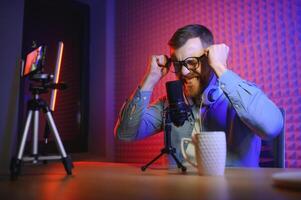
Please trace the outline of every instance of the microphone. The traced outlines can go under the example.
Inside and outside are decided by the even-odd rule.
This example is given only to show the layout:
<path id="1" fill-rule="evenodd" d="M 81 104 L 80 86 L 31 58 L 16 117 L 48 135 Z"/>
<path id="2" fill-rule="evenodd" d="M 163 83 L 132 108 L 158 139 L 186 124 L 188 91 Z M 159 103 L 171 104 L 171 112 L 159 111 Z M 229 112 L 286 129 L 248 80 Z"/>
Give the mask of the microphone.
<path id="1" fill-rule="evenodd" d="M 186 104 L 184 100 L 183 89 L 183 85 L 181 80 L 175 80 L 177 81 L 172 81 L 166 82 L 167 97 L 169 104 L 169 109 L 171 121 L 175 124 L 174 125 L 178 127 L 183 125 L 184 123 L 188 118 L 188 114 L 190 111 L 190 107 Z"/>

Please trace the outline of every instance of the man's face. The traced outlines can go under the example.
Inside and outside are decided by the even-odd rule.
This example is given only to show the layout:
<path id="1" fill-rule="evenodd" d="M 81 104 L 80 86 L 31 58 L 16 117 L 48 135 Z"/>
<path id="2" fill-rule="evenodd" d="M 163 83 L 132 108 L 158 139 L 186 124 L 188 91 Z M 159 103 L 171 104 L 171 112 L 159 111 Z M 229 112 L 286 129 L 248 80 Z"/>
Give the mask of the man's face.
<path id="1" fill-rule="evenodd" d="M 181 47 L 177 49 L 171 49 L 171 54 L 173 58 L 174 59 L 178 61 L 182 61 L 189 57 L 199 57 L 204 54 L 204 49 L 202 44 L 199 38 L 190 38 L 192 39 L 188 39 L 186 43 Z M 180 73 L 184 83 L 184 89 L 186 96 L 192 97 L 192 98 L 196 97 L 200 95 L 201 89 L 199 73 L 200 74 L 201 74 L 201 65 L 199 62 L 199 67 L 194 71 L 198 72 L 199 74 L 192 72 L 193 71 L 187 69 L 186 67 L 182 66 L 181 71 Z"/>

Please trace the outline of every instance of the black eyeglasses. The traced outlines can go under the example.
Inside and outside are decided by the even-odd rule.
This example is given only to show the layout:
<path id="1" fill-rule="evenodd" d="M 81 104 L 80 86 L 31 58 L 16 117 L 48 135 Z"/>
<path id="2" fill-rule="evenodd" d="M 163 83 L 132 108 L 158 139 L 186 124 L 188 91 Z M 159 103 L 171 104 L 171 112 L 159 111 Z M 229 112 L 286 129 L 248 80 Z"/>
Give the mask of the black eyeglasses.
<path id="1" fill-rule="evenodd" d="M 204 54 L 199 57 L 188 57 L 182 61 L 173 61 L 172 59 L 168 58 L 168 60 L 165 66 L 165 67 L 170 68 L 171 65 L 173 65 L 173 69 L 175 69 L 171 71 L 174 73 L 178 73 L 181 72 L 182 68 L 182 66 L 186 67 L 189 71 L 194 71 L 200 67 L 200 62 L 201 64 L 204 58 L 205 60 L 206 56 L 205 54 Z"/>

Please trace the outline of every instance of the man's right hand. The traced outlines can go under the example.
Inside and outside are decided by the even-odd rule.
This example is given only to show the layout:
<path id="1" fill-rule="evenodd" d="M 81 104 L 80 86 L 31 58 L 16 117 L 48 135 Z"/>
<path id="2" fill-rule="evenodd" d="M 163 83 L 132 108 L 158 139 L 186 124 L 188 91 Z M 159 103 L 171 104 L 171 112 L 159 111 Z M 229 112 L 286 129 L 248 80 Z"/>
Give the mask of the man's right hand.
<path id="1" fill-rule="evenodd" d="M 147 71 L 144 79 L 141 86 L 141 90 L 144 91 L 152 91 L 157 82 L 162 78 L 168 73 L 169 69 L 165 67 L 165 66 L 167 62 L 167 57 L 164 55 L 154 55 L 150 58 Z"/>

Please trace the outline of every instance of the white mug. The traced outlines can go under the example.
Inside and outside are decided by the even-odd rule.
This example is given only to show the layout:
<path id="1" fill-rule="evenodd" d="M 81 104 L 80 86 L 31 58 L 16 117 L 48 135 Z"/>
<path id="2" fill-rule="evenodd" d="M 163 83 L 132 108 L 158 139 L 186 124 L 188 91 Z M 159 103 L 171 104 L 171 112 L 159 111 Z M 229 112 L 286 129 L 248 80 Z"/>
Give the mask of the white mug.
<path id="1" fill-rule="evenodd" d="M 192 138 L 182 138 L 181 143 L 181 151 L 183 156 L 187 162 L 198 169 L 199 175 L 205 175 L 220 176 L 224 175 L 225 166 L 226 158 L 226 142 L 225 133 L 221 131 L 209 131 L 207 132 L 203 132 L 194 134 Z M 184 147 L 184 143 L 188 143 L 188 145 L 192 144 L 195 150 L 194 155 L 196 162 L 190 160 Z"/>

